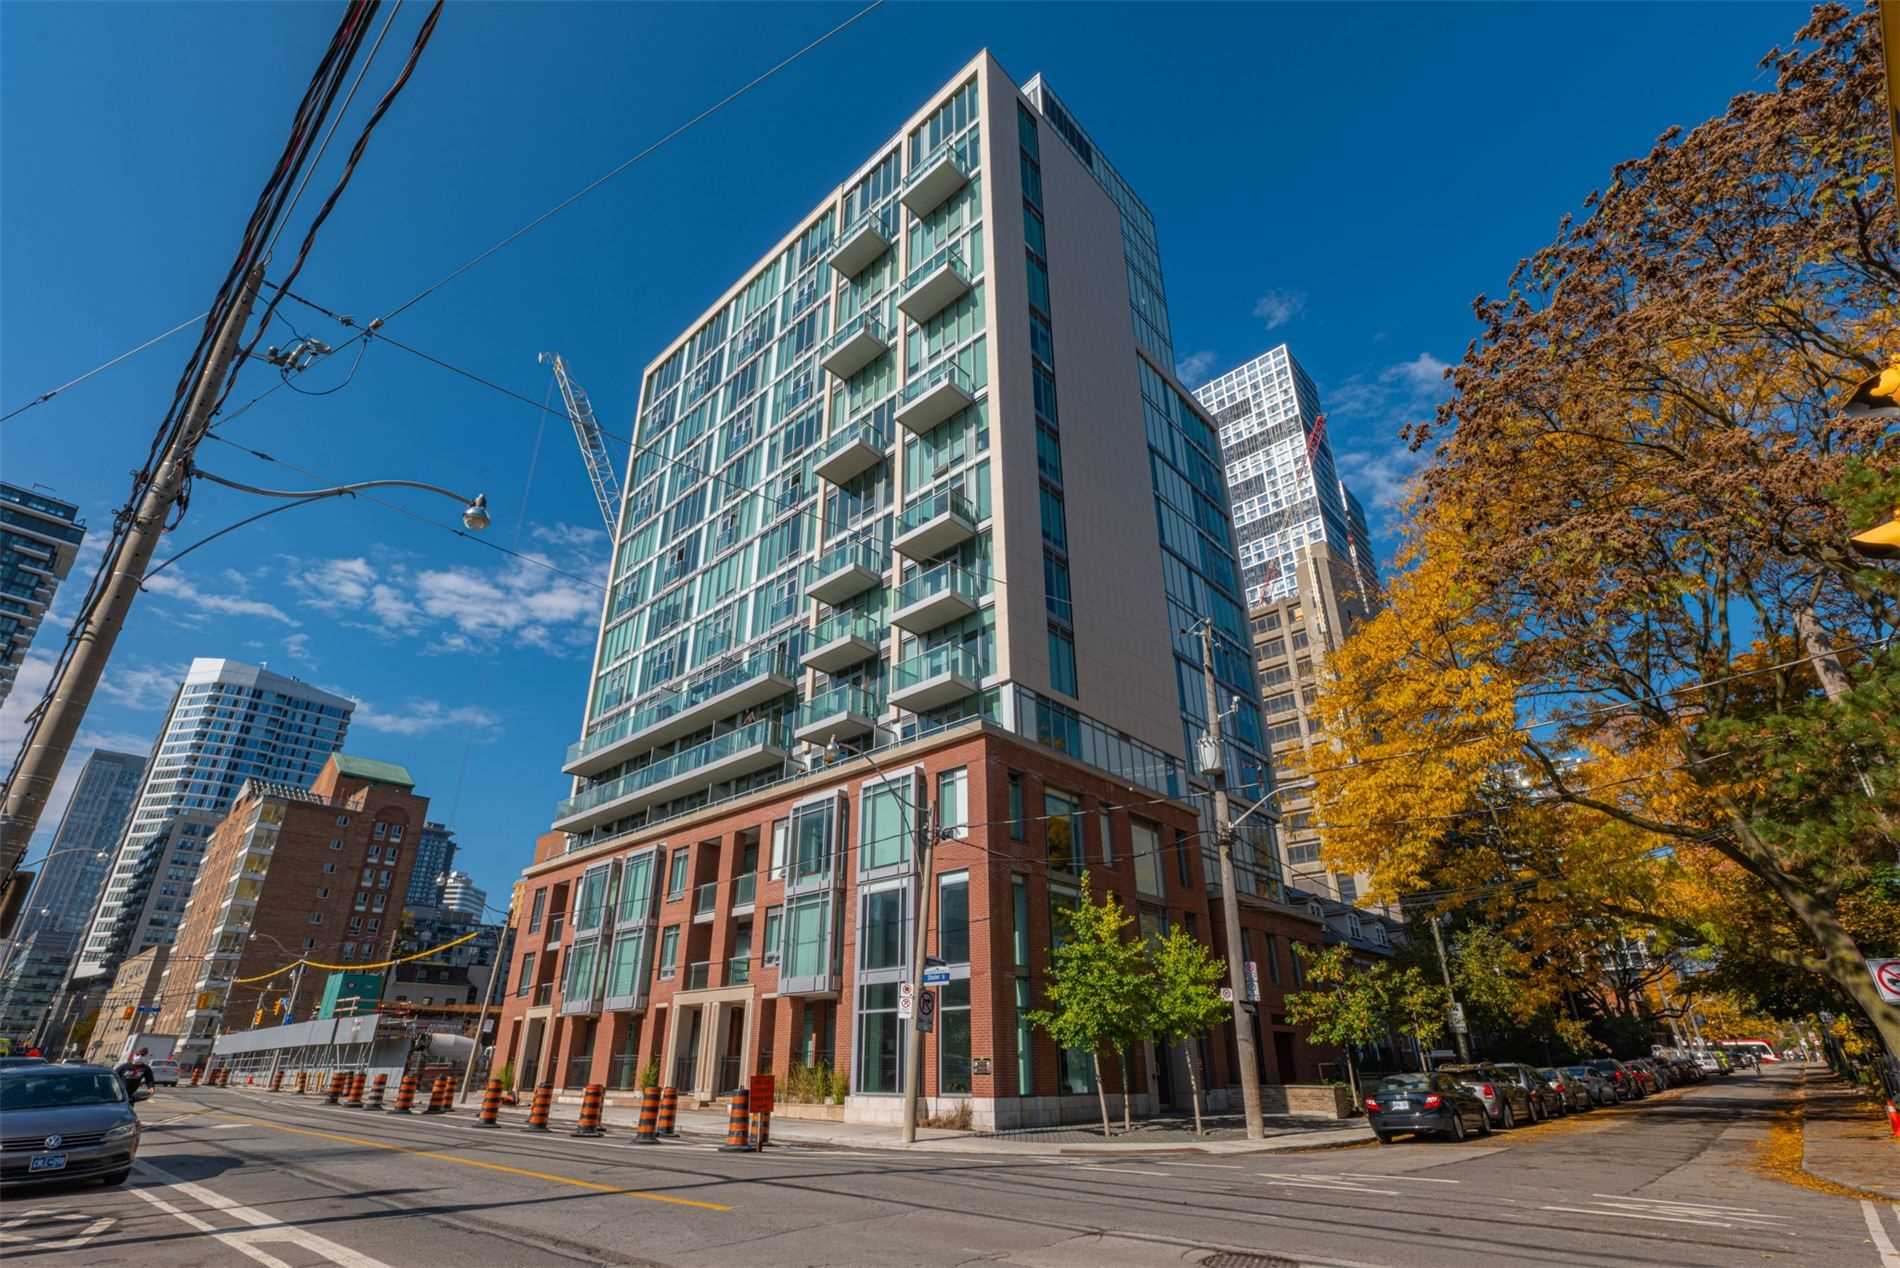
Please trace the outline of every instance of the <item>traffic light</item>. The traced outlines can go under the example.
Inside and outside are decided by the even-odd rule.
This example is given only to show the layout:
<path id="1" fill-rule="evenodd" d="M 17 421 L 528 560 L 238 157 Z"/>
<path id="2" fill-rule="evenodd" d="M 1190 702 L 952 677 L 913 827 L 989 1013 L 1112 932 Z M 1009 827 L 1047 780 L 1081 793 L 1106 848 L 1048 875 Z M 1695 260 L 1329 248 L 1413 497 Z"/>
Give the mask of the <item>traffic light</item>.
<path id="1" fill-rule="evenodd" d="M 197 999 L 196 1008 L 199 1010 L 208 1010 L 211 1006 L 211 994 L 207 992 L 198 994 Z"/>
<path id="2" fill-rule="evenodd" d="M 261 1007 L 254 1011 L 253 1022 L 254 1027 L 261 1026 L 263 1018 L 263 1011 Z"/>
<path id="3" fill-rule="evenodd" d="M 126 1006 L 122 1013 L 122 1020 L 128 1021 L 133 1020 L 136 1014 L 136 1010 L 135 1006 Z"/>
<path id="4" fill-rule="evenodd" d="M 284 1000 L 280 997 L 273 1003 L 273 1011 L 275 1015 L 281 1016 L 284 1011 Z"/>

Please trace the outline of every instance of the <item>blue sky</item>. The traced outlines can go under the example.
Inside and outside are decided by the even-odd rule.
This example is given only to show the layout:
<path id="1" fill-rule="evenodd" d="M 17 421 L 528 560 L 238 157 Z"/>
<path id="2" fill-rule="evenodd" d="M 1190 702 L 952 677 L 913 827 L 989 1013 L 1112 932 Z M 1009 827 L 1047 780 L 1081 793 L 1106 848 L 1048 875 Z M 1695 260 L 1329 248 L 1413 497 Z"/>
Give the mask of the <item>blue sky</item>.
<path id="1" fill-rule="evenodd" d="M 1440 371 L 1472 338 L 1471 298 L 1502 289 L 1513 262 L 1548 239 L 1558 218 L 1668 126 L 1718 114 L 1733 94 L 1769 85 L 1755 63 L 1803 21 L 1802 5 L 888 5 L 391 324 L 389 333 L 540 400 L 551 385 L 535 354 L 562 351 L 610 430 L 626 433 L 642 365 L 981 46 L 1022 82 L 1041 70 L 1156 214 L 1180 368 L 1194 382 L 1286 340 L 1322 388 L 1336 450 L 1390 547 L 1390 503 L 1411 463 L 1393 439 L 1400 424 L 1433 405 Z M 205 469 L 275 488 L 376 478 L 418 478 L 490 497 L 494 539 L 550 566 L 521 563 L 374 504 L 328 504 L 294 511 L 220 540 L 154 583 L 131 620 L 81 742 L 144 751 L 179 671 L 196 654 L 259 660 L 362 700 L 349 748 L 409 765 L 479 881 L 502 894 L 566 789 L 559 756 L 580 725 L 606 542 L 568 427 L 385 346 L 371 347 L 348 386 L 321 398 L 280 391 L 228 427 L 230 437 L 313 474 L 212 444 L 200 454 Z M 198 312 L 209 299 L 340 5 L 59 5 L 0 5 L 0 408 L 9 408 Z M 850 14 L 857 5 L 460 5 L 449 6 L 414 78 L 377 133 L 297 288 L 338 311 L 369 318 L 390 308 Z M 96 526 L 117 506 L 189 351 L 184 334 L 3 425 L 0 473 L 78 501 Z M 299 218 L 307 215 L 427 8 L 406 5 Z M 259 508 L 253 499 L 200 483 L 176 544 L 187 544 Z M 32 663 L 0 716 L 0 754 L 9 757 L 45 667 Z M 450 524 L 457 509 L 427 495 L 394 495 L 411 513 Z M 334 324 L 286 306 L 301 332 L 341 343 Z M 343 363 L 314 367 L 297 386 L 322 390 L 345 380 Z M 245 401 L 275 381 L 265 365 L 246 370 L 233 401 Z"/>

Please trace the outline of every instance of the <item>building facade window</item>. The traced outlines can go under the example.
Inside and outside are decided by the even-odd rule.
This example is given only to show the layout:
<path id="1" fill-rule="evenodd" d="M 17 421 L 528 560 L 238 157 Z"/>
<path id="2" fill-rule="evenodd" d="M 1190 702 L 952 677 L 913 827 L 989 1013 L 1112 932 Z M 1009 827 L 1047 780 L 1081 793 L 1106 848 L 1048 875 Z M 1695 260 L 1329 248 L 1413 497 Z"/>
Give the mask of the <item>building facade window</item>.
<path id="1" fill-rule="evenodd" d="M 939 773 L 937 782 L 938 788 L 938 803 L 937 826 L 945 831 L 959 834 L 969 821 L 968 810 L 968 776 L 965 767 Z"/>
<path id="2" fill-rule="evenodd" d="M 529 933 L 540 932 L 544 917 L 548 891 L 543 887 L 535 891 L 532 902 L 529 929 Z"/>
<path id="3" fill-rule="evenodd" d="M 1044 794 L 1045 831 L 1048 863 L 1052 869 L 1070 872 L 1077 872 L 1082 865 L 1079 799 L 1069 793 L 1046 788 Z"/>
<path id="4" fill-rule="evenodd" d="M 763 924 L 763 963 L 767 966 L 779 965 L 783 918 L 783 907 L 775 906 L 766 909 Z"/>
<path id="5" fill-rule="evenodd" d="M 670 860 L 667 887 L 667 898 L 670 901 L 684 896 L 687 881 L 689 858 L 689 847 L 680 847 L 673 852 Z"/>
<path id="6" fill-rule="evenodd" d="M 677 961 L 679 934 L 679 926 L 668 926 L 664 931 L 660 948 L 658 972 L 660 980 L 670 980 L 675 976 Z"/>
<path id="7" fill-rule="evenodd" d="M 940 1095 L 969 1095 L 971 1091 L 971 982 L 967 977 L 953 980 L 941 987 L 941 1000 L 937 1015 L 939 1060 L 938 1083 Z"/>
<path id="8" fill-rule="evenodd" d="M 970 959 L 969 875 L 966 871 L 939 876 L 938 885 L 938 956 L 948 965 L 968 964 Z"/>
<path id="9" fill-rule="evenodd" d="M 532 989 L 536 956 L 534 952 L 527 952 L 522 956 L 517 985 L 517 996 L 528 996 Z"/>

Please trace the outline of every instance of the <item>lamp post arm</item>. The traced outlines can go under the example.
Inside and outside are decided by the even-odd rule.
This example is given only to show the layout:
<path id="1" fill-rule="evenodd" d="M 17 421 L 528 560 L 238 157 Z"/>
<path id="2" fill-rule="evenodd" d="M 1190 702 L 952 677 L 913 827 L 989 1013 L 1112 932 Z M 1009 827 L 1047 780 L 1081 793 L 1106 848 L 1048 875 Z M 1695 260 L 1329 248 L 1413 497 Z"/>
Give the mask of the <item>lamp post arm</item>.
<path id="1" fill-rule="evenodd" d="M 262 496 L 289 499 L 307 499 L 350 494 L 363 489 L 389 487 L 413 488 L 436 493 L 466 504 L 476 500 L 441 486 L 419 481 L 396 479 L 363 481 L 320 489 L 291 491 L 268 489 L 231 480 L 195 467 L 192 475 L 229 488 Z"/>

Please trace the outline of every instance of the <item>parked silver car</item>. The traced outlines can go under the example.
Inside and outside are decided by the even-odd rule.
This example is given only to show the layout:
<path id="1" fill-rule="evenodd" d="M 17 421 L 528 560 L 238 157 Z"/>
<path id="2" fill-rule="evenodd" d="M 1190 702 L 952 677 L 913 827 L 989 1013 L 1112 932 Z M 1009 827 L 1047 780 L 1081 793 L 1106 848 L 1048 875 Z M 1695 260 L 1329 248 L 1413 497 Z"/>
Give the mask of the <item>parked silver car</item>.
<path id="1" fill-rule="evenodd" d="M 114 1186 L 127 1178 L 138 1146 L 141 1128 L 123 1080 L 109 1068 L 91 1065 L 50 1064 L 0 1069 L 0 1161 L 0 1185 L 7 1186 L 95 1178 Z"/>

